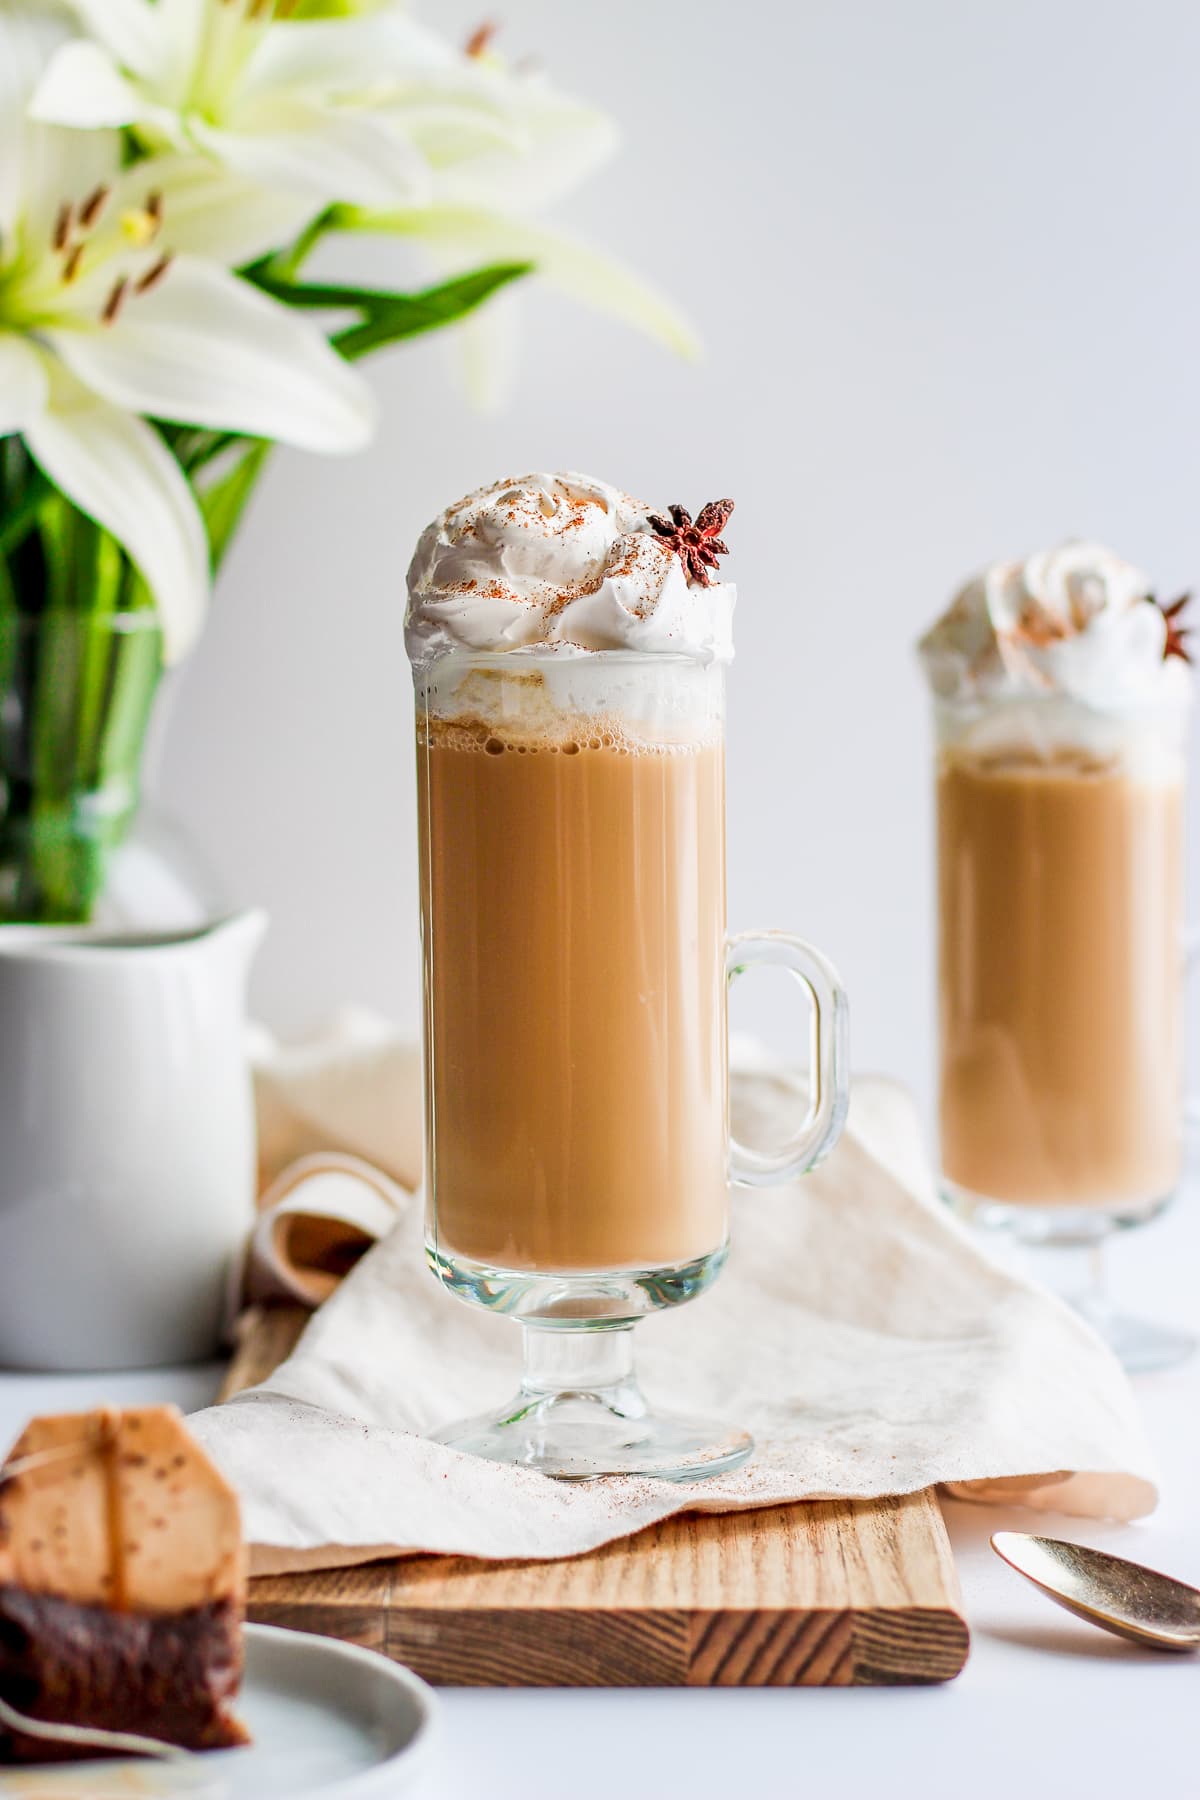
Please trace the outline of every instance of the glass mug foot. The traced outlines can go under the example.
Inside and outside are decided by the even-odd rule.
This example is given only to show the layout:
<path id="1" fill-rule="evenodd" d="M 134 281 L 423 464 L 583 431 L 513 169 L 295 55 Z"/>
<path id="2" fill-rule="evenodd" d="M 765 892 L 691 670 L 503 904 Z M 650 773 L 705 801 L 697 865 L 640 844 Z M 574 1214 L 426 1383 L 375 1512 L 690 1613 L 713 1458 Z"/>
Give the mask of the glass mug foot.
<path id="1" fill-rule="evenodd" d="M 1114 1233 L 1149 1222 L 1165 1210 L 1175 1196 L 1168 1194 L 1091 1206 L 1043 1206 L 999 1201 L 977 1194 L 943 1178 L 941 1185 L 943 1198 L 960 1217 L 977 1229 L 1004 1234 L 1026 1252 L 1034 1252 L 1029 1269 L 1085 1319 L 1129 1373 L 1144 1373 L 1172 1367 L 1188 1359 L 1197 1349 L 1197 1339 L 1191 1332 L 1121 1313 L 1110 1300 L 1104 1286 L 1103 1246 Z"/>
<path id="2" fill-rule="evenodd" d="M 1197 1338 L 1185 1329 L 1166 1326 L 1117 1311 L 1101 1292 L 1065 1296 L 1111 1349 L 1127 1372 L 1134 1374 L 1147 1373 L 1172 1367 L 1189 1359 L 1197 1349 Z"/>
<path id="3" fill-rule="evenodd" d="M 749 1432 L 720 1423 L 654 1410 L 647 1404 L 633 1371 L 632 1326 L 570 1329 L 525 1325 L 525 1368 L 518 1394 L 500 1411 L 457 1422 L 432 1434 L 436 1442 L 490 1460 L 523 1467 L 562 1480 L 586 1480 L 608 1475 L 640 1475 L 678 1481 L 703 1479 L 735 1469 L 750 1457 L 754 1444 Z"/>

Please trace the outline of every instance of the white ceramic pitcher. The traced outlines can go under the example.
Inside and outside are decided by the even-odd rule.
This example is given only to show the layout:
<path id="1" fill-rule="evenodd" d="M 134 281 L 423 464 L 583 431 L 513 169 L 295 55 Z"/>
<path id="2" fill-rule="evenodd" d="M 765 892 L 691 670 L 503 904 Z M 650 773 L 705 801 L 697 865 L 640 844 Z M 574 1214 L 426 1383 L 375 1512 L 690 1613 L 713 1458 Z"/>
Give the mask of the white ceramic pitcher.
<path id="1" fill-rule="evenodd" d="M 221 1337 L 229 1279 L 251 1226 L 255 1173 L 254 1112 L 244 1026 L 246 976 L 267 921 L 261 912 L 245 912 L 205 927 L 170 934 L 104 937 L 72 928 L 0 928 L 0 1364 L 41 1369 L 116 1369 L 197 1360 L 215 1352 Z"/>

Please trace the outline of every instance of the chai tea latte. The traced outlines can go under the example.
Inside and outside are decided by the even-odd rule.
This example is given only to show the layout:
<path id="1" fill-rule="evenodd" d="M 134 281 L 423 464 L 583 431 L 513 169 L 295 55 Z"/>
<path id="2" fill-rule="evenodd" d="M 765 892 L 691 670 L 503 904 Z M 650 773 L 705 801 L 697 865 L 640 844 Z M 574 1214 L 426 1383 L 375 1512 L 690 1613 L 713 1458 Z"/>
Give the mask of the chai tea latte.
<path id="1" fill-rule="evenodd" d="M 658 742 L 632 736 L 619 720 L 563 714 L 541 730 L 431 714 L 420 726 L 418 747 L 422 872 L 422 925 L 426 946 L 427 1132 L 438 1254 L 517 1271 L 637 1270 L 688 1262 L 720 1248 L 726 1233 L 726 1091 L 724 809 L 723 756 L 720 736 Z"/>
<path id="2" fill-rule="evenodd" d="M 946 1179 L 976 1194 L 1008 1202 L 1058 1206 L 1152 1201 L 1170 1194 L 1179 1175 L 1182 1053 L 1183 813 L 1181 783 L 1170 779 L 1140 779 L 1066 755 L 1046 763 L 1014 757 L 986 760 L 950 755 L 943 759 L 938 779 L 942 1163 Z"/>
<path id="3" fill-rule="evenodd" d="M 726 1254 L 729 1185 L 791 1181 L 814 1166 L 838 1139 L 847 1106 L 846 999 L 834 970 L 812 946 L 778 932 L 725 936 L 724 697 L 735 590 L 716 576 L 732 500 L 654 511 L 608 484 L 577 473 L 552 471 L 498 482 L 451 505 L 423 531 L 409 570 L 406 632 L 416 699 L 426 1100 L 426 1252 L 432 1273 L 457 1298 L 520 1321 L 525 1351 L 520 1391 L 508 1401 L 441 1427 L 438 1441 L 474 1455 L 573 1480 L 611 1474 L 702 1479 L 740 1466 L 754 1446 L 740 1425 L 658 1411 L 639 1392 L 630 1337 L 638 1319 L 696 1298 L 719 1276 Z M 727 1095 L 726 981 L 757 965 L 802 982 L 810 1000 L 810 1094 L 778 1146 L 745 1147 L 730 1138 Z"/>

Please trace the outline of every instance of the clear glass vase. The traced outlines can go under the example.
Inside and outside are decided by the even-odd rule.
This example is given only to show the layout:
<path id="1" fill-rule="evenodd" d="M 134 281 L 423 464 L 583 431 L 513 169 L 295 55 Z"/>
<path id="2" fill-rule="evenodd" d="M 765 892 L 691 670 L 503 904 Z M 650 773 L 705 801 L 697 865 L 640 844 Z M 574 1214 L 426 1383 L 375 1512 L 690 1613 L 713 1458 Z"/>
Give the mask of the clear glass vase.
<path id="1" fill-rule="evenodd" d="M 0 610 L 0 924 L 94 925 L 109 929 L 186 926 L 216 915 L 221 903 L 215 884 L 181 831 L 161 813 L 142 806 L 145 751 L 162 679 L 162 637 L 156 613 L 149 609 L 112 611 L 59 607 L 30 612 Z"/>

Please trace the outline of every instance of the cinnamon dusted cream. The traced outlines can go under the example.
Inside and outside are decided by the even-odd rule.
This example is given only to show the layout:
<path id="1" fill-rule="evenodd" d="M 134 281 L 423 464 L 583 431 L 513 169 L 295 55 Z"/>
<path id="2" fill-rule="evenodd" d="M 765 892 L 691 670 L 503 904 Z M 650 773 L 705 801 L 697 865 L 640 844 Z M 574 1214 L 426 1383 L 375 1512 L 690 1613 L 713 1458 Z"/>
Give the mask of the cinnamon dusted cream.
<path id="1" fill-rule="evenodd" d="M 687 565 L 655 527 L 652 509 L 606 482 L 574 472 L 532 473 L 479 489 L 448 507 L 421 535 L 408 572 L 407 649 L 416 667 L 451 650 L 502 653 L 517 650 L 557 656 L 616 650 L 683 655 L 707 663 L 732 657 L 733 584 L 690 579 Z"/>
<path id="2" fill-rule="evenodd" d="M 1184 657 L 1168 653 L 1170 626 L 1145 574 L 1102 544 L 1072 541 L 1021 559 L 995 562 L 967 582 L 917 646 L 933 692 L 943 701 L 984 704 L 1055 696 L 1099 711 L 1186 703 L 1191 686 Z"/>

